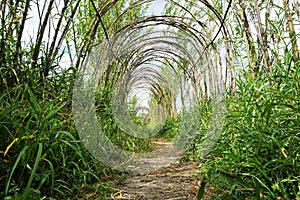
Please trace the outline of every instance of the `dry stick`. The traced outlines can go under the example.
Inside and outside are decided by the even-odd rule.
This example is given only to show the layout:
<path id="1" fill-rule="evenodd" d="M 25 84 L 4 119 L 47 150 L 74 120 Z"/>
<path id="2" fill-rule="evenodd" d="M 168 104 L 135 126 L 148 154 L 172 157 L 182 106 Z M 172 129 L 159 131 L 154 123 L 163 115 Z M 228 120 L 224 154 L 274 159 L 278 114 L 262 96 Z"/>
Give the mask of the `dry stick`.
<path id="1" fill-rule="evenodd" d="M 270 9 L 270 3 L 272 2 L 268 1 L 266 3 L 265 23 L 266 29 L 265 27 L 266 32 L 267 32 L 269 29 L 270 33 L 266 33 L 265 34 L 263 39 L 268 49 L 270 46 L 268 44 L 268 36 L 271 35 L 272 35 L 272 31 L 269 27 L 268 24 L 269 26 L 270 14 L 271 10 Z M 271 66 L 273 62 L 272 55 L 269 59 L 269 69 L 267 69 L 269 73 L 269 75 L 272 75 L 273 73 L 272 67 Z"/>
<path id="2" fill-rule="evenodd" d="M 233 86 L 233 82 L 231 76 L 232 78 L 233 77 L 232 72 L 233 71 L 234 59 L 230 56 L 233 55 L 231 48 L 229 48 L 228 33 L 229 33 L 228 30 L 224 32 L 224 36 L 225 38 L 223 42 L 224 42 L 224 44 L 226 52 L 226 56 L 225 61 L 226 59 L 225 70 L 225 78 L 221 72 L 222 80 L 222 81 L 225 87 L 228 85 L 228 81 L 230 81 L 229 84 L 230 84 L 229 86 Z M 220 59 L 220 63 L 222 62 Z M 225 29 L 227 27 L 226 25 Z M 228 77 L 229 75 L 230 77 Z M 234 87 L 230 87 L 232 88 Z"/>
<path id="3" fill-rule="evenodd" d="M 46 4 L 45 1 L 43 5 L 42 11 L 40 11 L 40 7 L 39 0 L 36 0 L 37 14 L 38 12 L 39 21 L 37 33 L 39 33 L 41 28 L 42 20 L 42 18 Z M 36 38 L 36 43 L 37 41 L 37 36 Z"/>
<path id="4" fill-rule="evenodd" d="M 96 12 L 96 14 L 99 19 L 100 23 L 105 35 L 106 40 L 108 44 L 110 52 L 111 52 L 114 57 L 121 65 L 122 67 L 123 65 L 124 64 L 114 52 L 112 48 L 112 46 L 110 42 L 109 37 L 104 24 L 102 20 L 102 18 L 95 5 L 93 1 L 94 0 L 90 0 L 94 9 Z M 109 67 L 106 75 L 106 79 L 104 80 L 108 80 L 108 78 L 110 74 L 110 72 L 112 68 L 110 66 L 110 69 Z M 107 86 L 107 82 L 109 81 L 105 81 L 105 87 Z M 116 0 L 115 2 L 117 2 Z M 96 33 L 96 30 L 95 31 Z"/>
<path id="5" fill-rule="evenodd" d="M 42 23 L 42 18 L 44 14 L 46 7 L 46 2 L 44 2 L 43 6 L 41 11 L 40 12 L 40 7 L 39 0 L 37 0 L 36 4 L 37 8 L 37 10 L 39 18 L 39 23 L 37 33 L 39 33 L 41 29 Z"/>
<path id="6" fill-rule="evenodd" d="M 290 12 L 289 4 L 288 4 L 286 0 L 282 0 L 285 10 L 285 15 L 288 20 L 289 34 L 289 36 L 291 40 L 293 52 L 293 59 L 295 63 L 298 59 L 299 61 L 299 51 L 295 34 L 294 26 L 292 16 Z"/>
<path id="7" fill-rule="evenodd" d="M 247 47 L 247 52 L 248 62 L 251 67 L 251 69 L 252 77 L 255 78 L 257 77 L 259 69 L 258 66 L 257 55 L 256 53 L 252 35 L 251 34 L 251 30 L 248 21 L 246 13 L 245 8 L 242 7 L 242 5 L 240 5 L 242 9 L 242 11 L 241 12 L 237 11 L 238 16 L 239 16 L 241 21 L 243 22 L 243 26 L 244 30 L 243 32 L 245 43 Z"/>
<path id="8" fill-rule="evenodd" d="M 123 64 L 123 63 L 115 54 L 112 48 L 112 46 L 110 42 L 109 37 L 104 24 L 102 18 L 95 5 L 93 0 L 90 0 L 94 9 L 96 12 L 96 14 L 99 19 L 100 23 L 105 35 L 105 37 L 109 46 L 109 48 L 112 54 L 119 62 L 119 63 Z M 117 3 L 117 1 L 114 1 L 114 3 Z"/>
<path id="9" fill-rule="evenodd" d="M 220 33 L 222 29 L 223 27 L 224 29 L 225 38 L 226 38 L 224 42 L 225 44 L 226 53 L 229 54 L 230 54 L 229 49 L 228 42 L 226 41 L 227 37 L 227 31 L 225 30 L 225 26 L 224 26 L 226 18 L 232 3 L 232 0 L 229 1 L 223 20 L 222 18 L 220 19 L 221 23 L 221 25 L 217 33 L 211 41 L 205 48 L 204 50 L 208 49 L 208 48 L 211 44 L 214 48 L 214 46 L 213 44 L 217 37 Z M 216 50 L 214 50 L 214 60 L 217 65 L 217 60 L 220 60 L 219 61 L 219 66 L 221 66 L 219 69 L 219 71 L 222 67 L 222 63 L 221 60 L 220 55 L 218 55 Z M 220 80 L 225 84 L 225 81 L 223 81 L 223 76 L 221 71 L 220 79 L 218 77 L 217 80 Z M 226 75 L 227 73 L 227 66 L 226 68 Z M 216 76 L 219 76 L 217 73 Z M 217 58 L 218 56 L 218 59 Z"/>
<path id="10" fill-rule="evenodd" d="M 24 29 L 27 16 L 30 4 L 30 0 L 26 0 L 25 5 L 24 11 L 23 14 L 21 23 L 20 28 L 18 34 L 18 36 L 16 46 L 16 51 L 18 55 L 16 59 L 20 59 L 19 60 L 20 63 L 22 59 L 22 56 L 20 52 L 21 50 L 21 41 Z"/>
<path id="11" fill-rule="evenodd" d="M 73 10 L 72 11 L 71 15 L 68 20 L 66 25 L 62 33 L 57 45 L 56 46 L 55 50 L 52 56 L 52 59 L 50 60 L 54 60 L 54 59 L 57 55 L 64 39 L 71 24 L 79 6 L 80 0 L 78 0 Z M 62 14 L 66 11 L 64 10 L 63 9 Z M 66 6 L 67 8 L 67 5 Z M 53 47 L 54 49 L 54 46 Z"/>
<path id="12" fill-rule="evenodd" d="M 272 42 L 273 50 L 271 46 L 270 48 L 272 53 L 271 56 L 272 54 L 271 61 L 271 65 L 275 59 L 278 60 L 279 58 L 279 52 L 278 45 L 276 45 L 277 43 L 275 37 L 275 31 L 270 26 L 270 34 L 269 32 L 270 38 Z M 271 9 L 269 9 L 271 8 L 267 9 L 268 13 L 268 16 L 266 16 L 266 21 L 270 20 L 271 21 L 270 15 Z M 273 3 L 274 2 L 270 1 L 271 5 L 273 5 Z M 271 76 L 273 72 L 272 72 L 272 68 L 270 69 L 272 73 L 271 74 Z M 267 39 L 267 33 L 266 35 L 266 41 Z"/>
<path id="13" fill-rule="evenodd" d="M 217 50 L 216 48 L 212 48 L 213 58 L 211 58 L 211 61 L 215 64 L 211 66 L 209 70 L 211 73 L 214 69 L 214 71 L 218 71 L 217 66 L 218 68 L 218 66 L 222 67 L 222 65 L 220 55 Z M 215 73 L 215 80 L 217 81 L 221 79 L 219 77 L 221 76 L 222 78 L 222 72 L 220 76 L 218 75 L 220 74 L 216 73 Z M 210 31 L 204 30 L 206 31 L 206 35 L 208 35 L 208 39 L 210 39 L 212 41 L 210 36 L 212 35 Z M 221 65 L 218 65 L 218 60 L 220 64 Z"/>
<path id="14" fill-rule="evenodd" d="M 10 22 L 7 28 L 7 32 L 6 30 L 7 36 L 10 35 L 14 34 L 13 33 L 13 29 L 12 26 L 14 25 L 16 21 L 19 21 L 17 14 L 17 9 L 19 6 L 19 0 L 17 0 L 15 3 L 11 2 L 10 1 L 11 5 L 10 5 L 11 7 L 14 6 L 14 8 L 10 13 L 10 17 L 9 22 Z"/>
<path id="15" fill-rule="evenodd" d="M 177 6 L 181 8 L 192 16 L 191 20 L 192 19 L 195 20 L 204 30 L 206 27 L 204 23 L 203 23 L 199 20 L 187 9 L 183 6 L 182 6 L 178 3 L 176 1 L 170 0 L 168 0 Z M 203 0 L 201 2 L 207 6 L 217 17 L 221 22 L 221 17 L 220 15 L 214 7 L 210 5 L 207 1 Z M 201 32 L 198 31 L 193 28 L 187 24 L 184 23 L 186 26 L 185 32 L 186 31 L 189 29 L 193 30 L 198 33 L 199 33 L 201 38 L 206 42 L 205 38 L 202 36 Z M 194 33 L 191 34 L 195 36 L 195 37 L 200 43 L 203 47 L 204 43 L 203 45 L 202 43 Z M 186 2 L 188 2 L 192 4 L 194 6 L 198 8 L 197 4 L 194 4 L 194 2 L 188 1 L 186 0 Z M 177 17 L 183 21 L 184 17 Z M 174 16 L 169 16 L 169 18 L 174 18 Z M 181 21 L 180 22 L 181 24 Z M 205 49 L 204 50 L 205 52 Z"/>
<path id="16" fill-rule="evenodd" d="M 5 22 L 6 6 L 6 0 L 2 0 L 0 4 L 0 8 L 2 12 L 0 13 L 1 15 L 1 26 L 4 26 L 0 28 L 3 28 L 1 32 L 1 37 L 2 39 L 0 43 L 0 66 L 6 66 L 5 48 L 5 29 L 4 24 L 5 26 Z M 6 80 L 1 76 L 0 83 L 0 92 L 2 92 L 5 88 L 9 86 Z M 12 80 L 7 80 L 10 82 L 13 80 L 11 79 Z"/>
<path id="17" fill-rule="evenodd" d="M 258 22 L 258 26 L 255 26 L 256 29 L 258 33 L 258 36 L 259 42 L 262 48 L 262 52 L 264 64 L 268 72 L 269 72 L 270 66 L 269 60 L 269 56 L 266 43 L 265 43 L 264 39 L 266 34 L 264 30 L 263 29 L 261 20 L 260 11 L 258 5 L 258 0 L 255 0 L 255 8 Z"/>
<path id="18" fill-rule="evenodd" d="M 1 2 L 2 14 L 2 20 L 1 18 L 2 25 L 4 29 L 0 32 L 2 32 L 2 37 L 0 57 L 0 62 L 4 64 L 2 65 L 5 66 L 6 61 L 5 52 L 4 54 L 5 48 L 5 40 L 6 42 L 8 38 L 13 35 L 13 30 L 12 26 L 16 23 L 15 22 L 19 21 L 19 18 L 17 16 L 17 11 L 19 4 L 19 0 L 16 1 L 15 5 L 14 4 L 11 0 L 11 2 L 8 2 L 12 5 L 7 5 L 7 3 L 5 0 Z M 11 76 L 9 81 L 9 85 L 12 85 L 19 81 L 18 77 L 19 71 L 18 72 L 19 68 L 17 67 L 15 67 L 15 71 L 17 71 L 13 73 L 13 76 Z M 9 6 L 15 6 L 13 10 L 10 13 L 9 11 L 6 15 L 6 10 L 7 6 L 9 9 Z M 17 62 L 17 57 L 13 58 L 12 59 L 12 60 L 15 66 L 19 66 L 15 63 Z M 5 26 L 4 26 L 6 21 L 8 21 L 9 22 L 7 27 Z M 6 20 L 6 17 L 10 17 L 8 18 Z"/>
<path id="19" fill-rule="evenodd" d="M 33 55 L 32 56 L 32 68 L 35 68 L 37 63 L 37 60 L 39 55 L 40 49 L 42 42 L 42 41 L 46 27 L 46 26 L 48 22 L 49 18 L 52 8 L 52 6 L 54 2 L 54 0 L 51 0 L 49 3 L 47 11 L 45 15 L 45 17 L 40 30 L 39 29 L 37 41 L 35 46 Z"/>
<path id="20" fill-rule="evenodd" d="M 5 29 L 1 31 L 1 35 L 2 39 L 1 42 L 0 46 L 1 44 L 0 57 L 0 63 L 3 63 L 4 67 L 6 62 L 4 50 L 5 50 L 5 36 L 4 32 L 5 34 Z M 1 8 L 2 12 L 1 23 L 3 27 L 5 25 L 5 21 L 6 5 L 6 0 L 3 0 L 1 4 Z"/>
<path id="21" fill-rule="evenodd" d="M 300 23 L 300 7 L 299 9 L 300 2 L 297 0 L 295 3 L 295 8 L 298 19 L 298 23 Z"/>
<path id="22" fill-rule="evenodd" d="M 102 27 L 107 41 L 110 46 L 110 43 L 107 31 L 106 30 L 106 29 L 102 20 L 102 18 L 95 5 L 93 0 L 90 0 L 95 11 L 97 16 L 99 19 L 100 23 Z"/>
<path id="23" fill-rule="evenodd" d="M 102 2 L 100 6 L 98 7 L 102 8 L 100 13 L 98 14 L 101 16 L 102 16 L 112 8 L 112 6 L 113 6 L 118 3 L 119 0 L 114 0 L 108 3 L 109 0 L 104 1 L 106 2 Z M 94 41 L 91 41 L 91 39 L 88 45 L 88 47 L 90 47 Z M 95 18 L 98 18 L 98 15 L 96 14 Z M 94 44 L 94 45 L 98 45 L 96 44 L 98 43 Z M 96 9 L 94 8 L 93 8 L 94 10 Z M 96 22 L 99 23 L 99 22 L 100 21 Z M 95 35 L 93 36 L 94 38 L 95 36 Z M 98 30 L 93 30 L 96 31 Z M 102 41 L 101 39 L 101 41 L 100 44 Z M 106 6 L 105 4 L 106 4 L 107 4 Z M 104 4 L 105 6 L 104 8 Z M 94 33 L 96 34 L 96 32 Z M 97 13 L 97 10 L 96 11 Z"/>
<path id="24" fill-rule="evenodd" d="M 221 25 L 217 33 L 214 37 L 212 41 L 206 46 L 204 50 L 206 50 L 209 46 L 213 45 L 214 42 L 221 31 L 224 27 L 225 21 L 227 17 L 227 15 L 231 6 L 232 2 L 232 0 L 230 0 L 228 4 L 227 8 L 225 12 L 224 18 L 222 20 Z M 225 29 L 224 31 L 226 32 Z"/>
<path id="25" fill-rule="evenodd" d="M 215 8 L 215 7 L 211 5 L 208 1 L 204 0 L 200 0 L 201 4 L 202 3 L 207 7 L 217 16 L 218 20 L 222 23 L 223 19 L 222 21 L 222 16 L 220 14 Z M 198 7 L 197 3 L 196 5 L 195 3 L 194 6 Z M 229 7 L 231 4 L 231 0 L 230 1 Z"/>
<path id="26" fill-rule="evenodd" d="M 2 10 L 3 5 L 5 5 L 4 1 L 5 0 L 1 1 L 0 6 L 0 10 Z M 3 17 L 1 16 L 0 16 L 1 18 Z"/>
<path id="27" fill-rule="evenodd" d="M 71 45 L 67 39 L 66 42 L 66 46 L 68 54 L 70 60 L 70 64 L 72 64 L 69 66 L 73 66 L 74 61 L 74 57 L 72 57 L 72 51 L 70 47 Z"/>
<path id="28" fill-rule="evenodd" d="M 99 20 L 96 20 L 97 16 L 94 16 L 86 34 L 85 35 L 80 45 L 76 45 L 76 40 L 74 26 L 72 27 L 73 29 L 74 37 L 75 41 L 74 42 L 77 49 L 77 46 L 80 46 L 79 51 L 77 54 L 77 58 L 75 66 L 75 69 L 79 69 L 80 63 L 81 65 L 81 66 L 85 67 L 85 65 L 83 65 L 85 61 L 86 55 L 87 57 L 88 51 L 85 49 L 89 49 L 86 47 L 89 47 L 93 41 L 91 41 L 91 39 L 87 38 L 90 36 L 91 32 L 95 34 L 95 31 L 92 31 L 92 30 L 94 26 L 94 30 L 98 28 L 99 24 Z M 109 7 L 107 5 L 103 10 L 102 8 L 101 14 L 106 13 L 109 9 Z M 108 0 L 104 1 L 102 1 L 100 7 L 104 6 L 107 2 Z M 83 71 L 85 71 L 85 68 L 82 68 Z"/>
<path id="29" fill-rule="evenodd" d="M 64 3 L 64 8 L 63 6 L 62 10 L 60 14 L 60 17 L 55 28 L 55 30 L 52 42 L 50 46 L 50 50 L 48 51 L 48 55 L 46 55 L 53 58 L 49 59 L 49 63 L 47 63 L 47 67 L 48 69 L 46 70 L 49 70 L 55 57 L 55 55 L 52 56 L 54 49 L 55 44 L 57 40 L 58 35 L 62 22 L 63 18 L 69 3 L 69 0 L 65 0 Z M 59 44 L 58 47 L 60 46 Z M 71 20 L 70 18 L 69 20 Z"/>

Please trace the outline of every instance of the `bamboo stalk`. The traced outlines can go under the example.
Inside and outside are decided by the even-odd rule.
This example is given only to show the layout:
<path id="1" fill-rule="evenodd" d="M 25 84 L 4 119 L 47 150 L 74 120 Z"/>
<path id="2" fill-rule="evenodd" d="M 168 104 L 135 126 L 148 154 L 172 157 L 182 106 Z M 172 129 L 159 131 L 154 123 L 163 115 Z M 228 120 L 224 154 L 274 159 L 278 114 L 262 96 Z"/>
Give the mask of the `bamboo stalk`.
<path id="1" fill-rule="evenodd" d="M 42 41 L 46 27 L 46 26 L 48 23 L 49 18 L 52 8 L 54 1 L 55 0 L 50 0 L 47 11 L 44 18 L 43 22 L 41 26 L 41 28 L 38 33 L 37 40 L 34 50 L 34 52 L 32 56 L 32 68 L 35 68 L 37 63 L 38 57 L 40 52 L 40 48 L 42 43 Z"/>
<path id="2" fill-rule="evenodd" d="M 260 10 L 258 6 L 258 0 L 255 0 L 255 7 L 258 23 L 258 24 L 259 25 L 255 26 L 257 30 L 259 42 L 260 43 L 263 59 L 264 64 L 269 74 L 270 68 L 269 57 L 268 50 L 265 39 L 266 35 L 265 31 L 262 26 L 262 23 L 260 14 Z"/>
<path id="3" fill-rule="evenodd" d="M 21 46 L 21 40 L 22 38 L 25 25 L 25 23 L 27 16 L 30 5 L 30 0 L 26 0 L 23 14 L 20 27 L 18 31 L 18 36 L 16 46 L 16 50 L 17 54 L 16 59 L 19 59 L 19 62 L 21 62 L 22 56 L 20 52 L 22 47 Z"/>
<path id="4" fill-rule="evenodd" d="M 282 0 L 284 8 L 285 8 L 285 16 L 286 16 L 289 29 L 289 36 L 291 40 L 292 47 L 293 53 L 293 58 L 294 62 L 298 61 L 299 59 L 299 49 L 297 43 L 297 41 L 295 35 L 295 31 L 292 17 L 288 2 L 286 0 Z"/>

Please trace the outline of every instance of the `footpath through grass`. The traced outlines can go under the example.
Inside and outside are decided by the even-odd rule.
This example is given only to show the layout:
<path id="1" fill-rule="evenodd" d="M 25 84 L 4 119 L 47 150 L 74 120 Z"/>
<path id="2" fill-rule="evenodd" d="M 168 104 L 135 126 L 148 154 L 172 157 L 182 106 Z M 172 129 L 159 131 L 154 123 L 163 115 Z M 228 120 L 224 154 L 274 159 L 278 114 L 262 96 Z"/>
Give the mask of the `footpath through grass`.
<path id="1" fill-rule="evenodd" d="M 293 73 L 284 72 L 279 76 L 268 77 L 254 80 L 250 78 L 237 80 L 237 89 L 227 96 L 227 108 L 226 121 L 221 137 L 213 150 L 204 158 L 197 158 L 197 149 L 201 139 L 197 138 L 182 161 L 193 159 L 198 161 L 200 171 L 199 175 L 203 182 L 209 183 L 207 188 L 214 188 L 217 199 L 243 199 L 247 198 L 262 199 L 299 199 L 300 177 L 300 100 L 299 65 Z M 123 173 L 114 171 L 104 166 L 92 157 L 81 144 L 72 121 L 70 106 L 71 102 L 67 92 L 49 93 L 40 91 L 27 85 L 20 85 L 14 88 L 5 90 L 1 93 L 0 125 L 1 135 L 0 145 L 1 153 L 0 159 L 1 167 L 0 176 L 1 198 L 8 199 L 40 199 L 44 198 L 67 199 L 75 199 L 83 197 L 91 192 L 98 197 L 107 197 L 117 192 L 115 185 L 127 177 Z M 177 129 L 179 121 L 175 119 L 169 119 L 161 134 L 169 138 L 173 136 Z M 199 126 L 204 130 L 208 128 L 210 124 L 203 124 Z M 209 113 L 209 106 L 201 108 Z M 149 150 L 149 141 L 145 147 Z M 208 121 L 210 115 L 206 115 Z"/>

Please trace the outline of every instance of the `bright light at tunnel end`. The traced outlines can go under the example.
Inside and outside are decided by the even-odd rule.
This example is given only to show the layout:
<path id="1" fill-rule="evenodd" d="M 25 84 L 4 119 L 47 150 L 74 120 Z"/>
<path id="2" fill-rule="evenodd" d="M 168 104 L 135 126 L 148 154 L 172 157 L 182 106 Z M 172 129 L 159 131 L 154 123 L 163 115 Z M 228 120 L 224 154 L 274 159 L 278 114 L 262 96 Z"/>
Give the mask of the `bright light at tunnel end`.
<path id="1" fill-rule="evenodd" d="M 172 138 L 172 146 L 166 146 L 148 153 L 137 153 L 122 149 L 113 143 L 106 135 L 97 117 L 95 105 L 95 93 L 103 76 L 104 71 L 112 63 L 118 63 L 132 52 L 139 52 L 139 54 L 131 55 L 132 62 L 127 62 L 137 67 L 128 70 L 116 83 L 116 87 L 113 94 L 111 103 L 113 115 L 116 122 L 120 129 L 127 134 L 139 138 L 152 138 L 162 129 L 166 119 L 165 113 L 166 113 L 165 107 L 160 105 L 152 106 L 153 110 L 149 110 L 156 120 L 155 127 L 151 130 L 137 126 L 129 116 L 127 110 L 129 96 L 128 91 L 134 91 L 135 87 L 142 85 L 137 82 L 149 79 L 158 87 L 160 83 L 155 77 L 156 73 L 161 73 L 162 71 L 158 66 L 157 69 L 143 68 L 148 70 L 143 73 L 142 65 L 136 64 L 140 59 L 145 59 L 146 55 L 150 55 L 143 52 L 151 52 L 153 57 L 160 57 L 166 51 L 165 58 L 175 62 L 177 60 L 184 60 L 188 61 L 186 70 L 190 73 L 194 73 L 197 77 L 208 76 L 214 80 L 214 68 L 208 60 L 207 55 L 203 54 L 195 39 L 190 36 L 180 35 L 175 31 L 152 29 L 148 29 L 138 33 L 133 31 L 129 31 L 113 36 L 109 42 L 105 41 L 97 46 L 90 55 L 84 67 L 78 72 L 74 87 L 72 108 L 76 128 L 83 143 L 90 153 L 103 163 L 113 168 L 123 171 L 128 171 L 140 173 L 153 171 L 177 161 L 193 141 L 198 133 L 198 126 L 201 120 L 201 114 L 197 104 L 201 96 L 201 87 L 200 80 L 196 80 L 190 77 L 183 76 L 182 80 L 173 76 L 180 74 L 175 69 L 174 74 L 169 74 L 164 71 L 164 76 L 173 81 L 164 83 L 161 87 L 169 89 L 171 94 L 175 95 L 175 104 L 179 102 L 182 116 L 177 135 Z M 211 83 L 212 87 L 211 96 L 212 107 L 210 121 L 210 128 L 204 135 L 202 141 L 198 148 L 198 154 L 203 157 L 209 153 L 216 143 L 219 137 L 225 117 L 225 107 L 223 86 L 216 80 Z M 180 85 L 173 84 L 176 79 Z M 149 89 L 153 85 L 149 84 Z"/>

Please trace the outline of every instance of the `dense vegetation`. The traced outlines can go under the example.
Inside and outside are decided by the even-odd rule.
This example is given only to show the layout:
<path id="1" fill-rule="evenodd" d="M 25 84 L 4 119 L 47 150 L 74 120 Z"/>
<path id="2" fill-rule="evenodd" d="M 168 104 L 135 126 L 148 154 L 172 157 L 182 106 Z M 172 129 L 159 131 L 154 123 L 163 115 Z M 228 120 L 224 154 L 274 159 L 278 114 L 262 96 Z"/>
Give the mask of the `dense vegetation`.
<path id="1" fill-rule="evenodd" d="M 288 2 L 284 0 L 279 2 L 254 0 L 246 2 L 238 1 L 200 1 L 167 1 L 165 21 L 160 18 L 142 18 L 148 6 L 140 1 L 85 1 L 67 0 L 59 3 L 53 0 L 41 3 L 37 1 L 23 0 L 9 1 L 3 0 L 0 4 L 0 47 L 0 189 L 0 199 L 73 199 L 84 198 L 90 193 L 97 197 L 106 197 L 115 192 L 113 185 L 123 180 L 123 173 L 112 169 L 102 164 L 87 151 L 81 141 L 75 127 L 72 115 L 72 94 L 76 72 L 82 69 L 91 49 L 117 32 L 145 22 L 165 23 L 169 26 L 180 27 L 176 30 L 182 35 L 196 27 L 205 39 L 204 51 L 208 51 L 219 80 L 225 85 L 226 118 L 218 142 L 209 154 L 203 158 L 200 153 L 203 133 L 210 129 L 210 118 L 212 110 L 209 77 L 202 82 L 203 95 L 199 105 L 201 120 L 198 126 L 198 134 L 182 160 L 195 159 L 202 169 L 203 186 L 214 188 L 216 199 L 300 199 L 300 89 L 299 28 L 300 18 L 298 1 Z M 112 64 L 99 84 L 96 105 L 99 120 L 108 137 L 117 145 L 130 151 L 139 152 L 152 151 L 151 139 L 141 139 L 126 135 L 118 126 L 112 114 L 111 98 L 118 79 L 126 72 L 126 68 L 119 71 L 117 65 Z M 174 102 L 165 87 L 154 85 L 156 90 L 154 96 L 154 104 L 162 104 L 166 109 L 167 120 L 157 137 L 172 138 L 177 133 L 181 120 L 170 107 Z M 26 39 L 26 28 L 32 12 L 38 13 L 37 31 L 33 38 Z M 185 59 L 177 63 L 178 74 L 186 77 Z M 142 126 L 150 123 L 140 116 L 136 116 L 132 110 L 132 119 Z M 203 191 L 206 187 L 200 187 L 199 199 Z M 63 62 L 67 54 L 68 58 L 67 65 Z M 171 62 L 163 64 L 174 66 Z M 195 22 L 198 18 L 202 23 Z"/>
<path id="2" fill-rule="evenodd" d="M 227 102 L 228 107 L 225 127 L 221 137 L 213 151 L 204 159 L 200 161 L 201 165 L 206 169 L 202 174 L 203 178 L 219 190 L 219 198 L 224 199 L 243 199 L 249 197 L 257 199 L 295 199 L 299 198 L 299 166 L 300 162 L 299 149 L 299 68 L 291 75 L 276 76 L 270 77 L 275 82 L 271 85 L 267 84 L 270 79 L 257 81 L 251 78 L 238 82 L 237 94 L 229 98 Z"/>

